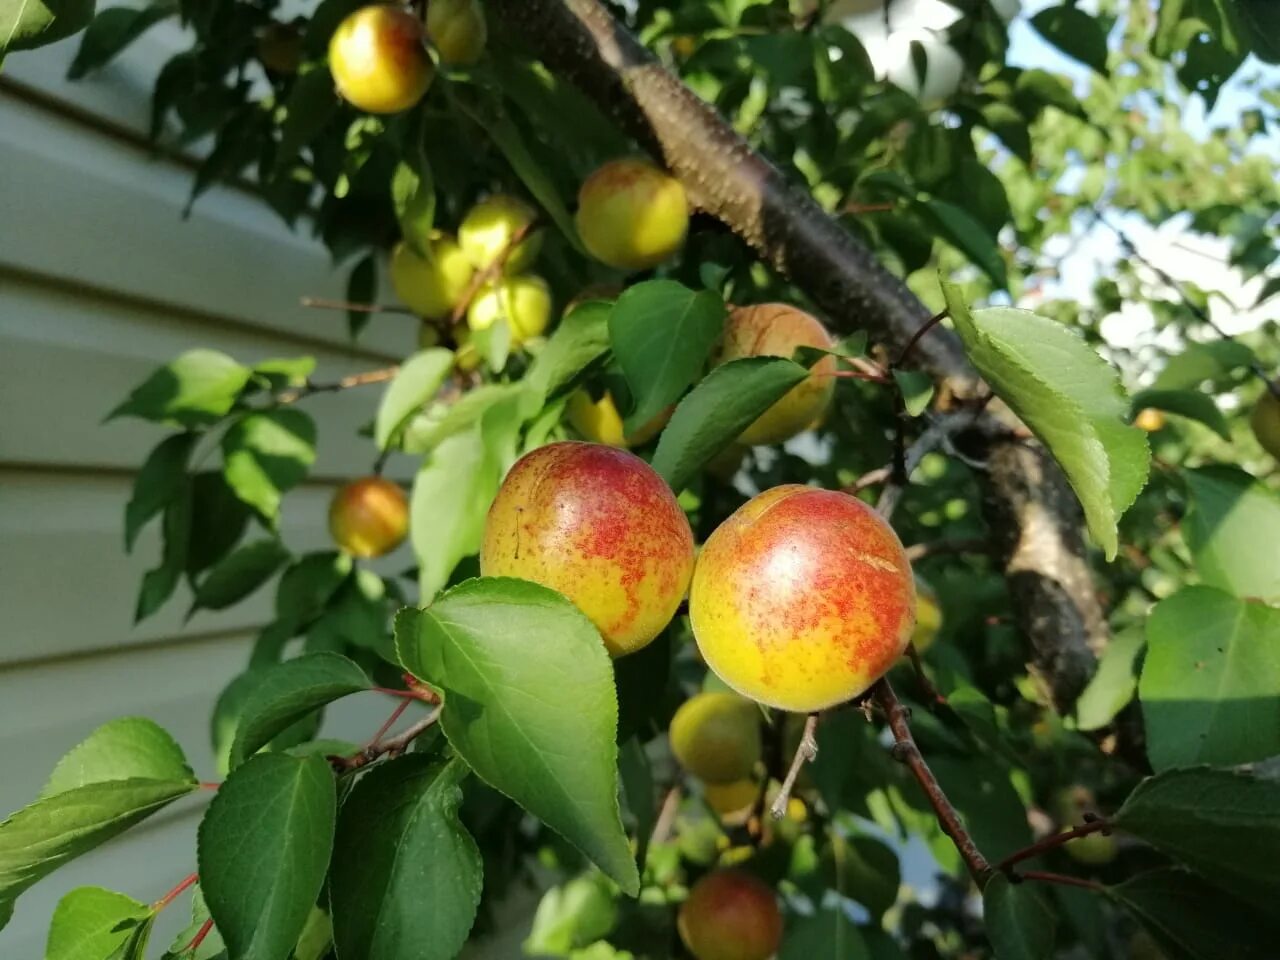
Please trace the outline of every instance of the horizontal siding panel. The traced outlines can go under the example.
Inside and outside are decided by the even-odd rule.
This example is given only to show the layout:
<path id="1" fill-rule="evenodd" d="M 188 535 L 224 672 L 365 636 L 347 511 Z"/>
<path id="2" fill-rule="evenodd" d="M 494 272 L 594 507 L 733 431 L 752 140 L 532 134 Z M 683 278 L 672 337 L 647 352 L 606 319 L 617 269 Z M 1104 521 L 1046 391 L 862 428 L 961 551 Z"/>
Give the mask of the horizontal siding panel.
<path id="1" fill-rule="evenodd" d="M 132 623 L 135 600 L 143 572 L 157 562 L 159 554 L 158 524 L 149 525 L 130 556 L 123 554 L 122 518 L 131 483 L 128 477 L 6 471 L 0 474 L 0 609 L 5 613 L 5 627 L 0 640 L 0 663 L 42 659 L 218 632 L 256 628 L 271 619 L 273 591 L 269 586 L 225 611 L 200 611 L 185 626 L 181 621 L 190 603 L 190 594 L 184 583 L 161 611 L 135 627 Z M 281 526 L 284 542 L 296 553 L 332 546 L 325 525 L 330 488 L 308 485 L 286 496 Z M 377 564 L 384 574 L 403 570 L 413 563 L 407 545 Z"/>
<path id="2" fill-rule="evenodd" d="M 389 362 L 292 340 L 286 336 L 167 315 L 161 310 L 116 303 L 30 281 L 0 279 L 0 463 L 135 468 L 168 429 L 131 418 L 102 424 L 103 416 L 159 365 L 196 346 L 219 349 L 248 364 L 273 357 L 311 355 L 318 359 L 316 381 L 331 381 L 350 373 L 375 369 Z M 371 442 L 355 433 L 373 418 L 384 386 L 377 384 L 309 397 L 298 406 L 314 416 L 318 424 L 317 476 L 340 477 L 368 471 L 376 454 Z M 395 458 L 390 466 L 404 478 L 412 465 L 404 458 Z"/>
<path id="3" fill-rule="evenodd" d="M 191 172 L 170 162 L 150 160 L 142 149 L 105 137 L 84 125 L 21 100 L 11 88 L 0 91 L 0 219 L 23 228 L 0 231 L 0 264 L 114 292 L 343 345 L 347 339 L 344 314 L 301 307 L 300 296 L 343 297 L 347 271 L 333 268 L 323 247 L 315 240 L 290 231 L 263 202 L 241 191 L 215 188 L 203 197 L 187 220 L 181 216 L 191 185 Z M 413 322 L 392 314 L 372 322 L 361 341 L 369 349 L 399 355 L 413 339 Z"/>

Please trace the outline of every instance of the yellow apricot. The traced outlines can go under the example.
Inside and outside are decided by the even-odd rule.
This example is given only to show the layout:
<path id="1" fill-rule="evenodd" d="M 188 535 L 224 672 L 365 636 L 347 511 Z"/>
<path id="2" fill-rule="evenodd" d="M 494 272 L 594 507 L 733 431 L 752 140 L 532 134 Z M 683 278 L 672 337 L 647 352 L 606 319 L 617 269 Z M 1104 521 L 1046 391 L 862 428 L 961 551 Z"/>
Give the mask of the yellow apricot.
<path id="1" fill-rule="evenodd" d="M 476 269 L 486 269 L 501 257 L 522 230 L 526 231 L 524 236 L 507 255 L 503 265 L 503 272 L 509 274 L 519 273 L 533 264 L 543 240 L 540 231 L 530 229 L 538 214 L 533 208 L 518 198 L 504 194 L 494 194 L 474 205 L 464 217 L 458 229 L 458 242 Z"/>
<path id="2" fill-rule="evenodd" d="M 432 0 L 428 5 L 425 24 L 427 34 L 439 55 L 441 62 L 447 65 L 470 65 L 479 60 L 487 44 L 487 26 L 479 0 Z"/>
<path id="3" fill-rule="evenodd" d="M 828 350 L 834 347 L 835 341 L 819 320 L 807 313 L 783 303 L 772 303 L 734 309 L 729 315 L 717 359 L 720 363 L 751 356 L 791 356 L 798 347 L 807 346 Z M 746 429 L 738 440 L 748 446 L 778 443 L 798 434 L 820 422 L 834 394 L 835 357 L 825 357 L 812 368 L 808 378 L 795 386 Z"/>
<path id="4" fill-rule="evenodd" d="M 759 709 L 750 701 L 734 693 L 722 691 L 700 693 L 689 699 L 678 708 L 670 723 L 669 736 L 672 752 L 683 768 L 709 784 L 723 784 L 744 779 L 751 775 L 762 754 Z"/>
<path id="5" fill-rule="evenodd" d="M 669 487 L 649 465 L 630 453 L 599 444 L 566 441 L 540 447 L 522 457 L 508 473 L 487 515 L 480 556 L 481 573 L 486 576 L 514 576 L 540 583 L 565 595 L 596 624 L 611 655 L 618 656 L 640 649 L 653 640 L 673 618 L 685 594 L 693 568 L 694 548 L 690 525 Z"/>
<path id="6" fill-rule="evenodd" d="M 575 223 L 584 245 L 593 256 L 611 266 L 632 270 L 653 267 L 671 257 L 682 245 L 688 228 L 689 212 L 684 189 L 680 182 L 645 159 L 625 158 L 606 163 L 588 177 L 580 189 Z"/>
<path id="7" fill-rule="evenodd" d="M 466 295 L 474 273 L 474 268 L 456 242 L 445 234 L 432 239 L 428 246 L 429 257 L 421 257 L 405 242 L 398 243 L 392 253 L 389 272 L 392 285 L 399 299 L 419 316 L 437 318 L 448 315 Z"/>
<path id="8" fill-rule="evenodd" d="M 845 702 L 866 690 L 903 654 L 914 627 L 915 585 L 904 549 L 891 527 L 870 507 L 848 494 L 793 485 L 772 488 L 745 504 L 714 531 L 700 551 L 690 592 L 689 612 L 694 636 L 707 664 L 729 687 L 761 703 L 795 712 L 813 712 Z"/>
<path id="9" fill-rule="evenodd" d="M 357 108 L 373 113 L 395 113 L 408 109 L 421 99 L 432 82 L 435 70 L 425 48 L 423 25 L 419 19 L 403 8 L 389 4 L 374 4 L 357 10 L 346 17 L 334 32 L 329 45 L 329 66 L 339 94 Z"/>
<path id="10" fill-rule="evenodd" d="M 383 555 L 395 549 L 406 537 L 409 527 L 409 511 L 407 498 L 399 485 L 380 476 L 370 476 L 348 483 L 338 490 L 331 502 L 329 513 L 329 527 L 334 540 L 343 550 L 357 557 L 370 558 Z"/>
<path id="11" fill-rule="evenodd" d="M 530 274 L 503 278 L 481 290 L 472 301 L 467 313 L 467 324 L 473 332 L 487 329 L 500 319 L 505 320 L 510 331 L 512 346 L 518 346 L 544 332 L 550 320 L 551 302 L 549 287 L 542 278 Z"/>
<path id="12" fill-rule="evenodd" d="M 1154 408 L 1144 408 L 1135 416 L 1133 424 L 1146 432 L 1155 432 L 1163 428 L 1165 424 L 1165 416 L 1161 410 Z"/>
<path id="13" fill-rule="evenodd" d="M 669 420 L 674 407 L 664 410 L 630 434 L 625 433 L 624 423 L 611 393 L 606 391 L 597 399 L 592 399 L 591 393 L 585 388 L 580 388 L 571 395 L 567 404 L 566 411 L 570 423 L 582 436 L 590 441 L 625 448 L 641 446 L 658 435 Z"/>

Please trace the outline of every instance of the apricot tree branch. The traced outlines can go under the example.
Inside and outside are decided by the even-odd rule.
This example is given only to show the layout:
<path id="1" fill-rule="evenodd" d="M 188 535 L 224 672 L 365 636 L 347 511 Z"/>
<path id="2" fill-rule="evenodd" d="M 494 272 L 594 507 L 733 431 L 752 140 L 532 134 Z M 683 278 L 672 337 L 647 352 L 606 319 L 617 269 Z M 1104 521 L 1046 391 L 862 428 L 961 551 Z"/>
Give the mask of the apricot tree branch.
<path id="1" fill-rule="evenodd" d="M 1078 887 L 1096 892 L 1100 892 L 1105 889 L 1103 885 L 1095 881 L 1079 877 L 1042 871 L 1028 871 L 1012 876 L 1019 880 L 1033 880 L 1061 885 Z"/>
<path id="2" fill-rule="evenodd" d="M 282 392 L 276 399 L 281 404 L 290 404 L 309 396 L 323 392 L 335 392 L 354 387 L 385 382 L 393 379 L 400 369 L 397 364 L 388 367 L 346 376 L 337 381 L 326 383 L 317 383 L 309 381 L 302 386 Z"/>
<path id="3" fill-rule="evenodd" d="M 818 750 L 815 735 L 819 714 L 811 713 L 807 716 L 801 738 L 787 773 L 771 806 L 770 811 L 774 819 L 780 820 L 785 816 L 792 791 L 804 764 L 812 761 L 816 758 Z"/>
<path id="4" fill-rule="evenodd" d="M 425 716 L 395 736 L 372 743 L 353 756 L 347 757 L 330 757 L 331 764 L 338 773 L 347 773 L 361 768 L 384 756 L 394 757 L 404 753 L 413 741 L 433 726 L 438 720 L 443 707 L 438 706 Z"/>
<path id="5" fill-rule="evenodd" d="M 1110 825 L 1105 819 L 1097 818 L 1069 830 L 1047 836 L 1032 844 L 1011 854 L 996 864 L 996 869 L 1008 872 L 1017 864 L 1025 860 L 1033 858 L 1063 845 L 1075 839 L 1099 832 L 1110 833 Z"/>
<path id="6" fill-rule="evenodd" d="M 365 313 L 383 313 L 416 316 L 409 308 L 396 305 L 362 303 L 304 296 L 300 300 L 302 307 Z"/>

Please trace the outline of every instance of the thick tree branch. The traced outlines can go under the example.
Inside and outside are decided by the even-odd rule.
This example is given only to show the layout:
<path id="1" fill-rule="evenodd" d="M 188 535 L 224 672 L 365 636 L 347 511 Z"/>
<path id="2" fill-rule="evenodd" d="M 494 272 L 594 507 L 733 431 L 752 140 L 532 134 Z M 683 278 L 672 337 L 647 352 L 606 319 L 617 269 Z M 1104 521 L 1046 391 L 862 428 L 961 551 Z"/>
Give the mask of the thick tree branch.
<path id="1" fill-rule="evenodd" d="M 842 332 L 865 329 L 899 356 L 930 318 L 930 311 L 895 277 L 879 264 L 872 253 L 740 137 L 709 107 L 666 70 L 595 0 L 488 0 L 495 17 L 514 42 L 526 44 L 553 70 L 577 86 L 681 180 L 694 204 L 723 221 L 765 260 L 798 285 Z M 1079 510 L 1060 470 L 1049 458 L 1022 444 L 1010 444 L 1008 425 L 989 415 L 975 418 L 964 453 L 989 465 L 988 510 L 1007 575 L 1016 582 L 1013 596 L 1020 628 L 1029 639 L 1034 667 L 1048 675 L 1056 707 L 1068 710 L 1094 667 L 1093 653 L 1106 641 L 1105 623 L 1085 559 Z M 911 360 L 937 380 L 941 397 L 978 398 L 980 385 L 954 334 L 939 326 L 912 347 Z"/>

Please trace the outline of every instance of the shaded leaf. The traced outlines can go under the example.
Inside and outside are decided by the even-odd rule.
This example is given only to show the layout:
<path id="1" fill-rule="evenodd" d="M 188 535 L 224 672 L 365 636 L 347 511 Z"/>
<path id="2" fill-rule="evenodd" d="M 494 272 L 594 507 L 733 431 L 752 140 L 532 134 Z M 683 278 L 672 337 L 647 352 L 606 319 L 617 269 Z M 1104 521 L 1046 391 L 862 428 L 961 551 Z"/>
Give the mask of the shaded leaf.
<path id="1" fill-rule="evenodd" d="M 349 274 L 346 292 L 347 302 L 354 304 L 372 304 L 375 297 L 377 286 L 377 263 L 373 254 L 369 254 L 357 262 Z M 373 315 L 362 310 L 350 309 L 347 312 L 348 330 L 352 339 L 356 339 Z"/>
<path id="2" fill-rule="evenodd" d="M 453 366 L 453 353 L 447 349 L 437 348 L 418 352 L 404 361 L 384 392 L 375 418 L 374 437 L 379 449 L 385 450 L 395 443 L 410 417 L 436 395 Z"/>
<path id="3" fill-rule="evenodd" d="M 132 494 L 125 511 L 125 552 L 131 552 L 138 533 L 144 525 L 178 495 L 186 478 L 186 466 L 192 450 L 198 438 L 198 434 L 186 432 L 172 435 L 153 448 L 140 469 L 133 485 Z"/>
<path id="4" fill-rule="evenodd" d="M 1230 440 L 1230 432 L 1225 417 L 1209 395 L 1193 390 L 1153 390 L 1140 391 L 1131 399 L 1131 408 L 1135 414 L 1145 408 L 1158 409 L 1197 421 L 1208 427 L 1225 440 Z"/>
<path id="5" fill-rule="evenodd" d="M 280 541 L 273 538 L 266 538 L 242 546 L 219 561 L 197 585 L 191 612 L 201 609 L 219 610 L 234 605 L 260 588 L 290 559 L 290 554 Z"/>
<path id="6" fill-rule="evenodd" d="M 1106 35 L 1098 19 L 1073 6 L 1062 5 L 1041 10 L 1030 18 L 1030 23 L 1037 32 L 1065 54 L 1085 64 L 1102 75 L 1107 73 L 1107 46 Z"/>
<path id="7" fill-rule="evenodd" d="M 1117 633 L 1112 637 L 1101 657 L 1096 672 L 1077 700 L 1075 707 L 1077 728 L 1085 732 L 1105 727 L 1132 699 L 1138 685 L 1138 665 L 1145 643 L 1144 632 L 1141 627 L 1133 627 Z"/>
<path id="8" fill-rule="evenodd" d="M 1057 918 L 1042 889 L 1031 883 L 1012 884 L 1004 873 L 995 873 L 988 882 L 983 893 L 984 919 L 988 936 L 998 960 L 1046 960 L 1053 952 Z"/>
<path id="9" fill-rule="evenodd" d="M 221 439 L 224 462 L 223 472 L 228 484 L 240 499 L 253 508 L 272 526 L 277 522 L 282 495 L 303 480 L 315 459 L 316 427 L 311 417 L 298 410 L 278 409 L 248 414 L 236 421 Z"/>
<path id="10" fill-rule="evenodd" d="M 175 3 L 156 2 L 142 7 L 110 7 L 99 12 L 87 26 L 78 50 L 68 70 L 68 79 L 80 80 L 88 73 L 105 65 L 153 25 L 177 13 L 177 8 Z"/>
<path id="11" fill-rule="evenodd" d="M 80 887 L 69 892 L 58 903 L 51 920 L 44 960 L 103 960 L 124 946 L 133 933 L 133 928 L 149 917 L 149 907 L 125 895 L 97 887 Z"/>
<path id="12" fill-rule="evenodd" d="M 132 416 L 156 422 L 166 422 L 191 427 L 211 424 L 227 414 L 251 376 L 251 370 L 221 352 L 203 349 L 196 349 L 185 353 L 157 370 L 130 393 L 129 397 L 108 415 L 107 420 L 122 416 Z"/>
<path id="13" fill-rule="evenodd" d="M 1258 598 L 1267 602 L 1280 602 L 1280 566 L 1274 562 L 1274 545 L 1280 537 L 1280 496 L 1237 468 L 1216 465 L 1182 472 L 1187 485 L 1191 507 L 1185 519 L 1183 530 L 1197 570 L 1204 582 L 1242 598 Z"/>
<path id="14" fill-rule="evenodd" d="M 524 379 L 525 384 L 539 407 L 549 398 L 575 379 L 579 374 L 609 349 L 609 319 L 613 306 L 605 301 L 590 301 L 576 307 L 564 317 L 543 348 L 534 359 Z"/>
<path id="15" fill-rule="evenodd" d="M 934 230 L 937 234 L 954 246 L 989 276 L 994 284 L 1001 289 L 1008 286 L 1006 267 L 995 238 L 984 225 L 963 209 L 948 202 L 928 197 L 913 204 L 915 210 Z"/>
<path id="16" fill-rule="evenodd" d="M 0 59 L 8 52 L 37 48 L 71 36 L 85 27 L 93 17 L 96 0 L 0 0 Z"/>
<path id="17" fill-rule="evenodd" d="M 283 176 L 297 157 L 301 149 L 311 143 L 338 111 L 339 101 L 330 72 L 322 63 L 300 71 L 284 103 L 284 118 L 279 124 L 280 138 L 275 157 L 275 177 Z"/>

